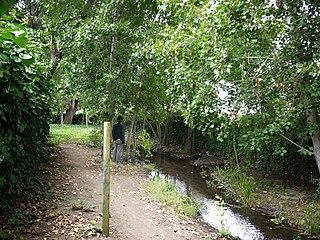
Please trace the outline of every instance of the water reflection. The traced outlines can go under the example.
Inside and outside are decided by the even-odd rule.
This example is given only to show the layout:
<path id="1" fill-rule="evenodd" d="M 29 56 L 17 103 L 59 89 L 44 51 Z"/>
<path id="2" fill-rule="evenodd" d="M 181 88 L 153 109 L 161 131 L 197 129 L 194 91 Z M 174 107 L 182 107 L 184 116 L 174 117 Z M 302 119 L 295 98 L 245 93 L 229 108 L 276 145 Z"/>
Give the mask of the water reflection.
<path id="1" fill-rule="evenodd" d="M 246 219 L 238 214 L 234 213 L 227 205 L 219 206 L 215 200 L 204 198 L 202 205 L 203 207 L 199 210 L 204 220 L 216 229 L 220 230 L 225 229 L 225 231 L 230 233 L 234 236 L 236 236 L 242 239 L 252 240 L 265 239 L 262 233 L 253 225 Z"/>
<path id="2" fill-rule="evenodd" d="M 274 226 L 270 221 L 270 217 L 266 216 L 259 212 L 247 208 L 243 208 L 226 203 L 222 204 L 215 200 L 216 195 L 220 195 L 219 189 L 209 189 L 206 184 L 206 181 L 201 177 L 199 168 L 190 166 L 188 162 L 183 160 L 171 158 L 165 155 L 156 155 L 152 161 L 157 165 L 158 169 L 151 174 L 151 177 L 159 176 L 160 178 L 165 179 L 169 182 L 176 185 L 178 191 L 182 194 L 190 196 L 194 201 L 200 204 L 200 213 L 204 220 L 206 222 L 214 228 L 220 230 L 224 229 L 227 232 L 244 240 L 258 240 L 262 239 L 271 240 L 288 240 L 294 239 L 296 234 L 293 229 L 283 228 Z"/>

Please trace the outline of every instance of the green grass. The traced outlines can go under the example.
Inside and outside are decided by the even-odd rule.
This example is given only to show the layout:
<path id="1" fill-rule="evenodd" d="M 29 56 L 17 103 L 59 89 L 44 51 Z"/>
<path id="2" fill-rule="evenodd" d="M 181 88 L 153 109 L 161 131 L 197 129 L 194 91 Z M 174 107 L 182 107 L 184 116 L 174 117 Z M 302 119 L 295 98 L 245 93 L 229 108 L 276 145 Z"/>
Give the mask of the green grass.
<path id="1" fill-rule="evenodd" d="M 147 163 L 143 165 L 144 168 L 150 171 L 155 171 L 156 169 L 156 165 L 153 163 Z"/>
<path id="2" fill-rule="evenodd" d="M 92 139 L 96 138 L 100 138 L 102 142 L 102 136 L 97 136 L 99 129 L 95 126 L 91 126 L 87 127 L 84 125 L 65 125 L 54 124 L 50 125 L 50 143 L 54 145 L 57 145 L 63 143 L 73 143 L 85 145 L 89 146 L 93 146 L 98 145 L 99 141 L 96 142 Z"/>
<path id="3" fill-rule="evenodd" d="M 175 185 L 163 180 L 159 178 L 154 179 L 147 182 L 144 188 L 145 191 L 152 199 L 161 204 L 168 207 L 174 211 L 178 213 L 179 217 L 195 217 L 198 211 L 199 206 L 187 196 L 179 193 Z"/>
<path id="4" fill-rule="evenodd" d="M 227 168 L 217 168 L 213 170 L 213 174 L 216 180 L 221 184 L 228 190 L 236 194 L 239 199 L 240 197 L 241 203 L 245 206 L 252 206 L 255 201 L 255 197 L 256 181 L 245 167 L 237 167 L 233 169 Z"/>

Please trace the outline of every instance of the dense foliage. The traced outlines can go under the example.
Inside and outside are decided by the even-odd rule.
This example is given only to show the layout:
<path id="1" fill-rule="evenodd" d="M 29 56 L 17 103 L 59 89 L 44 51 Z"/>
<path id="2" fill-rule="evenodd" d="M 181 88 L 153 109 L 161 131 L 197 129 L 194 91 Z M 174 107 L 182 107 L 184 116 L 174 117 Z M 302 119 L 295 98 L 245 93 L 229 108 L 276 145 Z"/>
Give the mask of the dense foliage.
<path id="1" fill-rule="evenodd" d="M 207 139 L 215 153 L 226 155 L 226 149 L 231 157 L 246 156 L 257 169 L 301 177 L 301 175 L 318 172 L 315 162 L 309 160 L 315 156 L 318 142 L 314 140 L 320 123 L 312 115 L 317 115 L 319 105 L 314 97 L 319 91 L 317 82 L 319 65 L 317 42 L 318 34 L 315 26 L 319 19 L 319 5 L 313 1 L 300 1 L 296 3 L 281 1 L 274 3 L 255 1 L 222 1 L 208 2 L 164 1 L 159 3 L 159 18 L 154 25 L 156 30 L 156 40 L 145 39 L 145 43 L 135 50 L 141 54 L 148 51 L 150 57 L 149 63 L 156 68 L 154 81 L 161 81 L 165 88 L 167 103 L 166 108 L 183 117 L 185 123 L 203 132 L 202 138 Z M 172 134 L 180 130 L 173 128 Z M 179 135 L 173 134 L 179 139 L 184 139 Z M 301 54 L 301 49 L 306 52 Z"/>
<path id="2" fill-rule="evenodd" d="M 297 2 L 285 1 L 191 1 L 172 0 L 168 1 L 121 1 L 95 2 L 95 6 L 90 13 L 83 11 L 85 4 L 79 1 L 78 11 L 70 12 L 70 4 L 63 5 L 66 12 L 58 16 L 54 3 L 40 5 L 48 11 L 44 15 L 47 30 L 66 53 L 54 78 L 59 82 L 57 97 L 74 98 L 75 93 L 80 100 L 80 105 L 93 115 L 99 116 L 102 121 L 119 113 L 132 120 L 129 132 L 133 131 L 136 121 L 146 121 L 153 127 L 152 133 L 159 140 L 163 136 L 164 128 L 159 125 L 164 123 L 165 115 L 181 116 L 186 125 L 201 132 L 215 153 L 225 156 L 229 151 L 229 156 L 237 158 L 244 157 L 251 159 L 252 166 L 258 169 L 283 174 L 301 175 L 297 170 L 303 169 L 306 175 L 319 171 L 320 162 L 319 143 L 320 139 L 318 109 L 319 44 L 317 25 L 319 21 L 319 5 L 317 1 L 303 0 Z M 61 20 L 67 23 L 65 31 L 61 31 Z M 315 157 L 318 161 L 309 161 Z"/>
<path id="3" fill-rule="evenodd" d="M 160 142 L 187 145 L 187 150 L 192 150 L 192 144 L 199 150 L 204 150 L 234 162 L 231 166 L 241 164 L 245 159 L 248 166 L 256 170 L 297 177 L 314 183 L 320 172 L 320 86 L 319 82 L 320 64 L 320 42 L 319 38 L 320 4 L 318 0 L 262 0 L 217 0 L 191 1 L 179 0 L 116 0 L 33 1 L 1 0 L 0 16 L 9 8 L 14 13 L 0 20 L 0 193 L 7 196 L 18 195 L 23 181 L 41 161 L 43 149 L 48 133 L 49 105 L 54 104 L 61 118 L 70 101 L 80 103 L 72 110 L 77 111 L 78 107 L 98 122 L 114 119 L 115 115 L 120 114 L 124 116 L 129 135 L 140 130 L 140 144 L 149 146 L 149 136 L 156 138 L 159 147 Z M 51 60 L 50 71 L 40 62 L 44 55 L 42 51 L 48 47 L 46 58 Z M 14 12 L 21 14 L 25 22 L 19 22 Z M 37 35 L 45 45 L 37 44 L 34 40 Z M 31 34 L 29 27 L 39 29 Z"/>
<path id="4" fill-rule="evenodd" d="M 50 45 L 53 70 L 50 76 L 56 84 L 54 91 L 56 110 L 62 111 L 66 102 L 76 99 L 83 110 L 101 121 L 112 118 L 117 114 L 122 114 L 130 127 L 126 128 L 130 133 L 138 129 L 148 129 L 151 136 L 157 137 L 158 144 L 168 132 L 171 125 L 171 142 L 189 143 L 189 139 L 194 139 L 196 147 L 209 150 L 225 158 L 244 159 L 250 160 L 251 166 L 262 171 L 305 177 L 319 172 L 320 156 L 319 83 L 319 3 L 314 0 L 286 1 L 235 1 L 185 1 L 179 0 L 157 1 L 78 1 L 41 1 L 29 3 L 39 10 L 34 17 L 39 23 L 42 40 Z M 180 128 L 169 122 L 173 114 L 178 120 Z M 194 138 L 190 134 L 190 128 L 196 129 Z M 21 11 L 28 11 L 26 5 Z M 166 115 L 168 120 L 164 127 Z"/>
<path id="5" fill-rule="evenodd" d="M 12 197 L 21 194 L 22 186 L 29 186 L 30 179 L 35 176 L 36 171 L 44 160 L 45 154 L 44 147 L 46 143 L 49 132 L 51 84 L 46 79 L 45 73 L 46 71 L 43 60 L 43 52 L 39 50 L 41 46 L 30 38 L 29 28 L 15 16 L 15 10 L 8 16 L 4 15 L 0 20 L 0 194 L 3 202 L 12 199 Z"/>

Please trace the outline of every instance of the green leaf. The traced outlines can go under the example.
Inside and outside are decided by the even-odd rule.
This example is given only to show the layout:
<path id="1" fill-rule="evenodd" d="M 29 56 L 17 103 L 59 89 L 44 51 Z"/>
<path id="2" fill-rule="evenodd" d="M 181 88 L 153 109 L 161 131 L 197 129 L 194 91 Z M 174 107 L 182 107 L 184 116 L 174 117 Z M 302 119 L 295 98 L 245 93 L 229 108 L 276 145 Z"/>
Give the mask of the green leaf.
<path id="1" fill-rule="evenodd" d="M 7 31 L 3 31 L 2 34 L 2 38 L 10 40 L 13 40 L 15 38 L 14 34 L 10 33 L 12 32 Z"/>
<path id="2" fill-rule="evenodd" d="M 32 55 L 28 54 L 21 53 L 20 55 L 19 53 L 19 56 L 20 58 L 25 60 L 29 60 L 33 58 Z"/>
<path id="3" fill-rule="evenodd" d="M 27 65 L 32 65 L 30 64 L 34 63 L 35 60 L 32 55 L 28 54 L 20 53 L 22 54 L 19 54 L 20 59 L 21 57 L 22 62 L 26 64 Z"/>
<path id="4" fill-rule="evenodd" d="M 17 31 L 12 31 L 12 33 L 16 36 L 14 37 L 20 38 L 26 36 L 27 32 L 24 30 L 15 30 Z"/>
<path id="5" fill-rule="evenodd" d="M 14 41 L 17 45 L 24 48 L 25 47 L 26 47 L 28 40 L 27 39 L 23 37 L 24 38 L 15 38 Z"/>
<path id="6" fill-rule="evenodd" d="M 33 58 L 29 59 L 22 59 L 22 62 L 27 65 L 29 66 L 30 65 L 34 63 L 35 61 L 35 59 Z"/>
<path id="7" fill-rule="evenodd" d="M 10 56 L 11 59 L 18 63 L 22 61 L 21 60 L 18 56 L 14 55 Z"/>
<path id="8" fill-rule="evenodd" d="M 15 87 L 13 88 L 15 95 L 16 96 L 22 99 L 24 96 L 23 90 L 19 89 L 21 88 Z"/>

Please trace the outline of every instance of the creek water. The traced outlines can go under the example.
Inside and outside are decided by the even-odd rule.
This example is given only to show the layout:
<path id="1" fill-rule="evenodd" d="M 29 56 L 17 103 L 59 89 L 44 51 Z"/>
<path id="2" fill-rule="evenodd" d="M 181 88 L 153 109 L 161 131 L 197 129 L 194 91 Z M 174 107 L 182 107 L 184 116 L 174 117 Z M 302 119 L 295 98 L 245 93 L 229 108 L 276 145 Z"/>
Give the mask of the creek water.
<path id="1" fill-rule="evenodd" d="M 156 154 L 151 161 L 157 166 L 157 169 L 151 173 L 151 177 L 158 176 L 166 180 L 175 185 L 180 193 L 187 195 L 200 205 L 200 214 L 205 222 L 212 227 L 219 230 L 224 229 L 233 236 L 238 237 L 244 240 L 291 240 L 296 238 L 298 234 L 295 230 L 290 228 L 276 225 L 271 222 L 271 217 L 264 214 L 258 211 L 228 203 L 219 204 L 216 198 L 216 196 L 221 194 L 221 189 L 208 188 L 206 180 L 201 175 L 201 168 L 197 167 L 191 166 L 187 160 L 179 159 L 171 157 L 167 154 Z M 308 239 L 303 237 L 299 236 L 299 239 Z"/>

